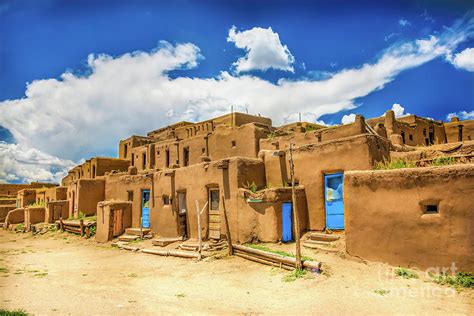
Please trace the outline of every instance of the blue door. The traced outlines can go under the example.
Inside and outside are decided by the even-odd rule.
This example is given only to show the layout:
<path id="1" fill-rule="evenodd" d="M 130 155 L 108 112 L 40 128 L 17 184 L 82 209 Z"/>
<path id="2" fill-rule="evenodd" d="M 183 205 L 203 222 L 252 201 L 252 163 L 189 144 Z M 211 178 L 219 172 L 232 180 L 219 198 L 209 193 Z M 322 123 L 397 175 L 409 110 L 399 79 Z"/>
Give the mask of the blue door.
<path id="1" fill-rule="evenodd" d="M 143 228 L 149 228 L 150 226 L 149 213 L 149 209 L 150 191 L 148 190 L 143 190 L 142 193 L 142 223 L 141 223 Z"/>
<path id="2" fill-rule="evenodd" d="M 290 202 L 283 202 L 282 205 L 282 239 L 281 237 L 282 242 L 288 242 L 293 240 L 292 227 L 292 203 Z"/>
<path id="3" fill-rule="evenodd" d="M 324 183 L 325 187 L 324 192 L 325 198 L 326 220 L 326 227 L 329 229 L 344 229 L 344 212 L 343 189 L 343 173 L 337 173 L 333 174 L 324 174 Z"/>

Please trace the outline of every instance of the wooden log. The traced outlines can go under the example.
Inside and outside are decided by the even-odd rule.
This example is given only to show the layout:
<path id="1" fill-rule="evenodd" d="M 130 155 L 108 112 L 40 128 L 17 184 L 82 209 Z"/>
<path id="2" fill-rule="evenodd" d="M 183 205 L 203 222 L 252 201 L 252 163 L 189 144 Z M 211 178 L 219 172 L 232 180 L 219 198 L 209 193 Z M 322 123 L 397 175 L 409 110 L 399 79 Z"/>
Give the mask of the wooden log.
<path id="1" fill-rule="evenodd" d="M 79 229 L 66 226 L 64 228 L 65 231 L 73 233 L 80 234 L 80 230 Z"/>
<path id="2" fill-rule="evenodd" d="M 289 257 L 276 254 L 269 253 L 264 251 L 247 247 L 240 245 L 233 245 L 234 249 L 236 249 L 253 254 L 256 254 L 261 256 L 265 258 L 276 260 L 278 262 L 280 262 L 294 266 L 296 265 L 296 259 L 294 258 Z M 320 270 L 322 264 L 321 262 L 309 261 L 303 261 L 303 267 L 308 268 L 314 270 Z"/>
<path id="3" fill-rule="evenodd" d="M 285 265 L 280 265 L 274 262 L 269 261 L 249 255 L 242 253 L 238 251 L 235 251 L 235 255 L 241 257 L 245 259 L 259 263 L 264 264 L 271 266 L 280 268 L 291 271 L 292 270 L 294 270 L 294 267 L 290 267 Z"/>
<path id="4" fill-rule="evenodd" d="M 226 228 L 226 235 L 228 246 L 228 253 L 231 257 L 233 254 L 233 250 L 231 237 L 229 225 L 228 221 L 226 208 L 225 203 L 225 199 L 224 195 L 222 195 L 222 199 L 224 216 Z"/>
<path id="5" fill-rule="evenodd" d="M 285 267 L 289 268 L 292 270 L 296 269 L 295 268 L 294 265 L 292 265 L 285 263 L 279 262 L 272 259 L 255 254 L 250 253 L 241 251 L 236 249 L 234 249 L 234 253 L 237 254 L 244 254 L 242 255 L 248 256 L 266 261 L 273 263 L 276 266 L 284 268 Z"/>
<path id="6" fill-rule="evenodd" d="M 63 220 L 63 224 L 69 226 L 79 227 L 80 225 L 79 221 L 75 220 Z"/>
<path id="7" fill-rule="evenodd" d="M 83 237 L 84 233 L 84 223 L 83 219 L 80 219 L 79 224 L 80 222 L 80 236 Z"/>
<path id="8" fill-rule="evenodd" d="M 184 252 L 180 251 L 166 250 L 145 249 L 142 249 L 143 254 L 144 253 L 151 254 L 163 256 L 171 256 L 185 258 L 194 258 L 199 259 L 199 254 L 197 253 Z"/>

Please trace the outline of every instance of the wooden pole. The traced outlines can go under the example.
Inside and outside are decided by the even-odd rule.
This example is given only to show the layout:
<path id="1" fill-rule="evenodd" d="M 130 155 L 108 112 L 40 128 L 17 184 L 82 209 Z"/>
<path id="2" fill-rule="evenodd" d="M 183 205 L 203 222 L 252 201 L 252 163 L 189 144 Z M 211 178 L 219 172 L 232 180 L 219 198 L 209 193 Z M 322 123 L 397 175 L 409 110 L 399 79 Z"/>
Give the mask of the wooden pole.
<path id="1" fill-rule="evenodd" d="M 84 226 L 83 219 L 81 219 L 80 222 L 80 227 L 79 225 L 80 229 L 80 236 L 83 237 L 84 233 Z"/>
<path id="2" fill-rule="evenodd" d="M 224 195 L 222 195 L 222 199 L 224 216 L 226 228 L 226 236 L 228 244 L 228 253 L 231 257 L 233 254 L 233 249 L 230 231 L 227 215 L 225 203 L 225 199 Z"/>
<path id="3" fill-rule="evenodd" d="M 295 258 L 296 256 L 296 263 L 295 265 L 296 269 L 301 270 L 302 268 L 301 256 L 300 235 L 299 219 L 297 206 L 297 202 L 295 188 L 294 169 L 293 152 L 292 143 L 290 143 L 289 148 L 289 152 L 290 174 L 292 186 L 291 188 L 292 190 L 292 195 L 293 213 L 294 231 L 295 235 L 296 251 Z"/>
<path id="4" fill-rule="evenodd" d="M 195 201 L 197 217 L 198 235 L 198 260 L 201 260 L 202 258 L 202 244 L 201 227 L 201 223 L 200 214 L 199 203 L 197 200 Z"/>

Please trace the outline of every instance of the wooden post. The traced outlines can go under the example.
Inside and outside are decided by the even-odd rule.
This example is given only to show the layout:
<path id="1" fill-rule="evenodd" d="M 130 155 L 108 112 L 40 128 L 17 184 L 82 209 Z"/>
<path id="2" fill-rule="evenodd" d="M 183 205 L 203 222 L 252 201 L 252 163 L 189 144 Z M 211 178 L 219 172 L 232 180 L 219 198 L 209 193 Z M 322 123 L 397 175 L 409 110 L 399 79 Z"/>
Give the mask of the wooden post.
<path id="1" fill-rule="evenodd" d="M 142 217 L 140 217 L 140 239 L 143 240 L 143 230 L 142 221 Z"/>
<path id="2" fill-rule="evenodd" d="M 198 260 L 201 260 L 202 258 L 202 244 L 201 227 L 201 223 L 200 214 L 199 203 L 197 200 L 195 201 L 197 217 L 198 235 Z"/>
<path id="3" fill-rule="evenodd" d="M 60 230 L 63 231 L 64 231 L 64 226 L 63 222 L 62 217 L 60 217 L 59 226 L 60 226 Z"/>
<path id="4" fill-rule="evenodd" d="M 83 237 L 84 233 L 84 226 L 83 219 L 80 219 L 80 236 Z"/>
<path id="5" fill-rule="evenodd" d="M 293 144 L 290 142 L 289 148 L 289 152 L 290 174 L 292 186 L 291 188 L 292 192 L 293 216 L 294 230 L 295 235 L 296 251 L 295 258 L 296 256 L 296 263 L 295 265 L 296 269 L 301 270 L 302 268 L 301 255 L 300 238 L 299 215 L 298 216 L 297 202 L 295 189 L 294 168 L 294 163 L 292 154 L 293 148 L 292 149 Z"/>
<path id="6" fill-rule="evenodd" d="M 228 244 L 228 253 L 229 255 L 233 255 L 233 249 L 230 231 L 227 215 L 225 203 L 225 199 L 224 195 L 222 195 L 222 199 L 224 216 L 226 228 L 226 236 Z"/>

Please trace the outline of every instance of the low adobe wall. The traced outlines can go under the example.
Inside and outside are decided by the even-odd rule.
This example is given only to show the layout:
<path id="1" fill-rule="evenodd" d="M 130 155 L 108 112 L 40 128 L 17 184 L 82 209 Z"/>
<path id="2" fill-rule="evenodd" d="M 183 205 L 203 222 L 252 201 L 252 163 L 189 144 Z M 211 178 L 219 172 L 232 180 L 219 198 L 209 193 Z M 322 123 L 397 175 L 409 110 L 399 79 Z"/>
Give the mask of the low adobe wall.
<path id="1" fill-rule="evenodd" d="M 9 211 L 10 211 L 16 208 L 16 205 L 0 205 L 0 222 L 4 222 Z"/>
<path id="2" fill-rule="evenodd" d="M 354 171 L 346 173 L 345 183 L 346 247 L 349 254 L 370 260 L 387 262 L 393 265 L 413 266 L 421 268 L 438 267 L 449 267 L 454 261 L 457 268 L 464 271 L 474 271 L 474 259 L 472 255 L 474 251 L 474 212 L 472 198 L 474 194 L 474 165 L 454 165 L 456 166 L 373 171 Z"/>
<path id="3" fill-rule="evenodd" d="M 25 209 L 23 208 L 18 208 L 8 212 L 8 213 L 5 220 L 5 226 L 3 227 L 7 228 L 10 226 L 8 225 L 13 225 L 21 223 L 23 223 L 25 219 Z"/>
<path id="4" fill-rule="evenodd" d="M 66 220 L 69 216 L 69 200 L 57 200 L 59 201 L 54 201 L 46 203 L 45 221 L 48 223 L 53 223 L 61 218 Z"/>
<path id="5" fill-rule="evenodd" d="M 45 207 L 29 207 L 25 209 L 25 217 L 24 215 L 25 221 L 25 227 L 29 230 L 30 225 L 45 222 Z"/>

